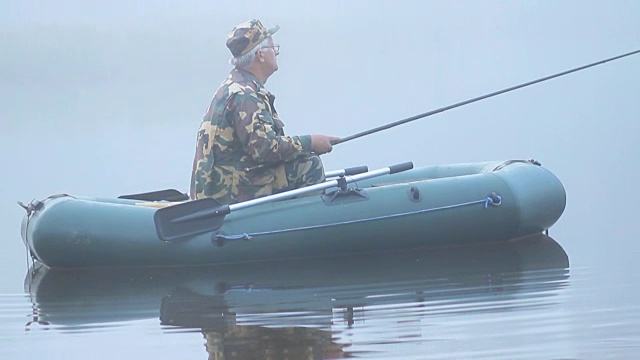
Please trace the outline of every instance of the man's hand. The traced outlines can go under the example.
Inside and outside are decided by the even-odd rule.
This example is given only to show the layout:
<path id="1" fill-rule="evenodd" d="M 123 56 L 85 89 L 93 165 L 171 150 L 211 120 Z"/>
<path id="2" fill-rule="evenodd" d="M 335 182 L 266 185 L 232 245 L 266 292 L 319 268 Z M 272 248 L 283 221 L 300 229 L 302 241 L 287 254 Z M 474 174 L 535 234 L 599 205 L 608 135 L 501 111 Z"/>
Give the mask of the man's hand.
<path id="1" fill-rule="evenodd" d="M 319 134 L 312 134 L 311 137 L 312 151 L 319 155 L 331 152 L 332 150 L 332 142 L 341 139 L 338 137 Z"/>

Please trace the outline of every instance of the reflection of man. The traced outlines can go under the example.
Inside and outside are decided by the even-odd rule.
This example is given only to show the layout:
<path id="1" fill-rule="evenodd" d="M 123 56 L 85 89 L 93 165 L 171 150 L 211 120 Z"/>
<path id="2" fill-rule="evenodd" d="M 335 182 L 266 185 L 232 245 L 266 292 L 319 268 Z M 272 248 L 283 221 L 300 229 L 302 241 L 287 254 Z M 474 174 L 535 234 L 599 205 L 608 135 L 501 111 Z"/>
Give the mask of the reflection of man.
<path id="1" fill-rule="evenodd" d="M 228 36 L 227 45 L 233 56 L 231 62 L 235 67 L 217 91 L 205 115 L 198 134 L 192 174 L 190 195 L 192 199 L 211 197 L 224 204 L 234 203 L 283 191 L 310 185 L 324 181 L 324 170 L 319 155 L 332 151 L 331 142 L 339 138 L 323 135 L 285 136 L 283 130 L 284 124 L 280 120 L 274 106 L 274 97 L 264 86 L 268 78 L 278 69 L 277 59 L 279 45 L 274 44 L 272 36 L 280 27 L 268 30 L 256 19 L 237 25 Z"/>
<path id="2" fill-rule="evenodd" d="M 208 360 L 251 359 L 294 359 L 305 360 L 342 358 L 346 356 L 340 345 L 331 341 L 331 332 L 312 328 L 299 327 L 277 328 L 270 328 L 258 326 L 247 326 L 229 325 L 226 332 L 222 333 L 214 331 L 203 331 L 206 342 L 205 346 L 209 355 Z"/>
<path id="3" fill-rule="evenodd" d="M 310 359 L 341 358 L 347 355 L 342 350 L 342 346 L 332 342 L 332 332 L 313 328 L 295 327 L 271 328 L 253 325 L 247 326 L 236 324 L 236 314 L 231 312 L 223 294 L 225 290 L 225 284 L 219 284 L 221 294 L 211 295 L 201 295 L 186 289 L 178 289 L 162 299 L 160 311 L 160 320 L 162 325 L 167 325 L 201 329 L 206 341 L 205 345 L 209 360 L 251 359 Z"/>

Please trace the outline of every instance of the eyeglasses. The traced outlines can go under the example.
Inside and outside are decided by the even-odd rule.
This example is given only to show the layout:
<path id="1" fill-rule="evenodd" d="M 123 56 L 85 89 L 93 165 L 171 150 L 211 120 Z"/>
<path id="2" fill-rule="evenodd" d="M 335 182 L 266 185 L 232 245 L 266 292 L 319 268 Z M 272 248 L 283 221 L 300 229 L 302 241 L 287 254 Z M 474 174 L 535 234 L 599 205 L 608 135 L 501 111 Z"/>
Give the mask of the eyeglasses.
<path id="1" fill-rule="evenodd" d="M 274 51 L 275 55 L 279 55 L 279 51 L 280 45 L 278 44 L 273 44 L 275 45 L 267 46 L 262 47 L 265 48 L 272 48 Z"/>

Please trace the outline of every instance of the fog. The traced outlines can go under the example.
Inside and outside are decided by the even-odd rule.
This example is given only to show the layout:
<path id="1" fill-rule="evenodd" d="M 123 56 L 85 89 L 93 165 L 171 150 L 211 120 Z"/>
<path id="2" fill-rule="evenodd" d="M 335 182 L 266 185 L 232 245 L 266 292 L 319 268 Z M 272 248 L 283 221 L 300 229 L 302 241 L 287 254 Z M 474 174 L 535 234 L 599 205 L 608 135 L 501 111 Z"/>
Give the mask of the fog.
<path id="1" fill-rule="evenodd" d="M 238 23 L 257 17 L 267 26 L 281 25 L 274 41 L 281 45 L 278 70 L 265 85 L 277 96 L 276 104 L 288 135 L 318 133 L 345 136 L 494 91 L 640 48 L 640 1 L 589 2 L 581 1 L 315 1 L 311 2 L 131 1 L 103 2 L 67 1 L 25 1 L 0 3 L 0 163 L 2 183 L 2 234 L 7 245 L 1 256 L 8 275 L 0 283 L 6 291 L 20 291 L 26 257 L 18 234 L 23 211 L 14 203 L 64 192 L 78 195 L 107 196 L 169 188 L 187 191 L 197 128 L 215 90 L 231 68 L 225 42 L 227 33 Z M 640 72 L 640 54 L 575 73 L 341 144 L 322 158 L 328 170 L 363 164 L 375 168 L 412 160 L 417 166 L 534 157 L 563 180 L 568 194 L 568 208 L 556 231 L 568 253 L 579 254 L 584 243 L 600 244 L 601 238 L 586 236 L 601 229 L 598 224 L 633 223 L 639 197 L 636 185 L 638 156 Z M 630 211 L 616 214 L 590 212 L 590 208 L 615 201 Z M 630 226 L 609 226 L 609 231 L 620 231 L 622 242 L 631 239 Z M 590 251 L 584 262 L 600 255 Z"/>

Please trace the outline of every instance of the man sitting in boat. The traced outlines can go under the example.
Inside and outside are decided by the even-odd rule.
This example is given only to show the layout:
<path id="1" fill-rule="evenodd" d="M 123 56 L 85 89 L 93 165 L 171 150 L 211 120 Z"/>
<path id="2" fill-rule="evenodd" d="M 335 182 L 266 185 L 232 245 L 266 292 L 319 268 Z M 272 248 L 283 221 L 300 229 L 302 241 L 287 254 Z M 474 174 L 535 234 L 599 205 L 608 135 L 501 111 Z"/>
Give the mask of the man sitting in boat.
<path id="1" fill-rule="evenodd" d="M 274 107 L 274 96 L 264 86 L 268 78 L 278 69 L 277 60 L 280 45 L 274 44 L 272 35 L 278 30 L 279 26 L 267 30 L 260 21 L 254 19 L 238 25 L 229 33 L 226 44 L 234 57 L 229 61 L 235 67 L 218 89 L 205 114 L 197 135 L 197 142 L 192 174 L 190 193 L 192 199 L 212 197 L 222 204 L 230 204 L 325 181 L 323 165 L 318 155 L 330 152 L 332 148 L 331 142 L 340 138 L 320 134 L 297 136 L 284 136 L 283 125 Z"/>

